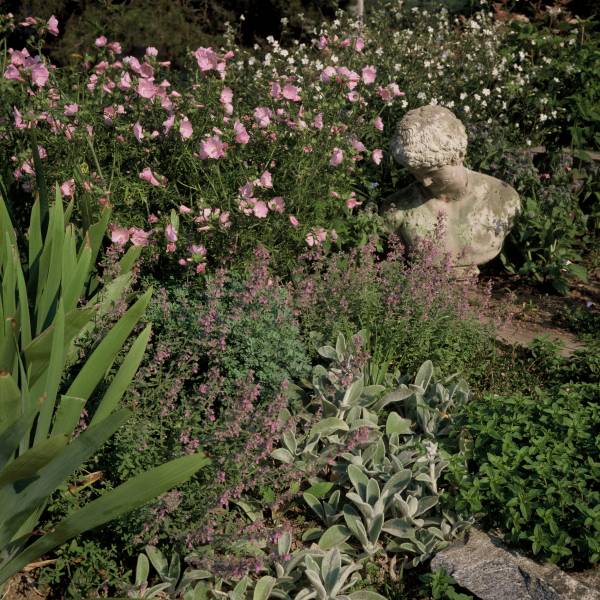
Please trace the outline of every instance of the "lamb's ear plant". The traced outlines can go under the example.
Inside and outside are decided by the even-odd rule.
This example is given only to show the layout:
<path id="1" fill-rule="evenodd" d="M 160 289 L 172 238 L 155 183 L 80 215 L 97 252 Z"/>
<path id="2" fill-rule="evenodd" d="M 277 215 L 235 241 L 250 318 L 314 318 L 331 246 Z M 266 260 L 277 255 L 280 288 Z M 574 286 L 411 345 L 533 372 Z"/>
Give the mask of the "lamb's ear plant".
<path id="1" fill-rule="evenodd" d="M 121 274 L 100 291 L 94 278 L 96 258 L 111 214 L 106 211 L 82 236 L 69 220 L 73 205 L 65 207 L 57 188 L 55 201 L 48 209 L 47 225 L 40 208 L 49 204 L 38 199 L 33 205 L 26 243 L 14 229 L 4 197 L 0 197 L 0 503 L 0 585 L 30 562 L 80 533 L 98 526 L 146 502 L 187 479 L 208 462 L 201 454 L 180 458 L 137 476 L 71 514 L 34 541 L 30 539 L 51 494 L 107 440 L 130 415 L 129 410 L 116 410 L 140 363 L 150 335 L 150 328 L 146 327 L 135 338 L 113 376 L 109 378 L 114 363 L 143 314 L 151 295 L 150 289 L 133 303 L 103 337 L 81 366 L 76 362 L 74 341 L 94 327 L 94 320 L 105 315 L 127 286 L 137 250 L 127 253 L 121 260 Z M 92 416 L 89 427 L 79 435 L 75 434 L 84 407 Z M 91 290 L 94 295 L 85 305 L 80 302 Z"/>

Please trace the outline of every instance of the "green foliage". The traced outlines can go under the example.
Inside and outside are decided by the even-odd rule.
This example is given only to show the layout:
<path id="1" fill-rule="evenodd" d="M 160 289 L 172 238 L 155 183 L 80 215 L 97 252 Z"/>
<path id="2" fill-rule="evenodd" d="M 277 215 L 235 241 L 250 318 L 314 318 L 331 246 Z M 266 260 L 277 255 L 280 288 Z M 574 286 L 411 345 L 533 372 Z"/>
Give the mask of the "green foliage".
<path id="1" fill-rule="evenodd" d="M 440 569 L 429 574 L 422 576 L 421 579 L 429 587 L 432 600 L 472 600 L 474 597 L 469 594 L 460 593 L 455 590 L 456 583 L 452 577 L 446 574 L 444 570 Z"/>
<path id="2" fill-rule="evenodd" d="M 599 558 L 598 534 L 600 530 L 600 497 L 597 487 L 600 466 L 597 460 L 600 445 L 598 436 L 600 385 L 596 371 L 588 382 L 580 379 L 575 383 L 554 381 L 547 389 L 538 389 L 530 395 L 516 394 L 506 397 L 489 395 L 467 406 L 465 426 L 471 440 L 467 466 L 457 467 L 453 474 L 458 487 L 457 510 L 479 513 L 486 526 L 499 526 L 510 542 L 526 546 L 535 554 L 570 567 L 597 562 Z M 563 360 L 557 360 L 562 370 L 554 375 L 569 382 L 569 376 L 581 371 L 581 361 L 576 358 L 568 368 Z"/>
<path id="3" fill-rule="evenodd" d="M 56 200 L 50 208 L 44 195 L 33 206 L 26 248 L 21 248 L 7 209 L 4 197 L 0 198 L 0 224 L 3 246 L 0 250 L 1 298 L 0 311 L 3 325 L 0 337 L 0 492 L 3 508 L 0 524 L 0 585 L 30 562 L 86 530 L 94 528 L 143 503 L 187 478 L 207 462 L 200 454 L 162 466 L 134 479 L 69 515 L 32 543 L 30 537 L 53 491 L 96 452 L 130 415 L 129 411 L 115 409 L 139 366 L 150 332 L 148 327 L 137 337 L 112 380 L 97 402 L 89 427 L 79 435 L 74 435 L 84 407 L 98 386 L 103 384 L 107 372 L 140 318 L 150 298 L 150 290 L 127 310 L 78 369 L 65 392 L 62 386 L 65 368 L 73 359 L 73 341 L 89 327 L 92 320 L 105 312 L 131 275 L 126 269 L 86 306 L 78 307 L 79 299 L 94 283 L 95 257 L 105 232 L 107 218 L 93 225 L 82 240 L 63 212 L 63 203 L 57 189 Z M 67 208 L 67 216 L 72 212 L 72 205 Z"/>
<path id="4" fill-rule="evenodd" d="M 483 380 L 487 371 L 497 358 L 492 333 L 494 325 L 479 318 L 487 302 L 486 290 L 476 297 L 472 289 L 479 284 L 473 279 L 457 281 L 434 245 L 416 249 L 408 261 L 402 250 L 392 244 L 386 256 L 378 256 L 373 245 L 369 244 L 359 251 L 335 255 L 312 263 L 296 275 L 296 300 L 305 337 L 310 339 L 314 348 L 341 332 L 349 339 L 357 329 L 366 330 L 364 351 L 371 354 L 374 364 L 386 365 L 390 371 L 396 369 L 403 373 L 415 372 L 425 360 L 432 360 L 442 373 L 459 372 L 470 380 Z"/>

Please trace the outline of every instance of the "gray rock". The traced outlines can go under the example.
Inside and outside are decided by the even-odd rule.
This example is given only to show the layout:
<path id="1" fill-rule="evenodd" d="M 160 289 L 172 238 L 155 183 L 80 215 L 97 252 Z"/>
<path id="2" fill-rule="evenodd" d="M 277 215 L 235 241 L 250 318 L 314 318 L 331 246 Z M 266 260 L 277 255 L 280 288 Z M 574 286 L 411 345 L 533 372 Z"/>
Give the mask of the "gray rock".
<path id="1" fill-rule="evenodd" d="M 459 585 L 465 588 L 482 600 L 600 600 L 600 590 L 589 587 L 552 564 L 539 564 L 515 552 L 507 550 L 499 541 L 473 527 L 464 541 L 453 544 L 435 556 L 431 563 L 432 570 L 443 569 L 456 580 Z"/>

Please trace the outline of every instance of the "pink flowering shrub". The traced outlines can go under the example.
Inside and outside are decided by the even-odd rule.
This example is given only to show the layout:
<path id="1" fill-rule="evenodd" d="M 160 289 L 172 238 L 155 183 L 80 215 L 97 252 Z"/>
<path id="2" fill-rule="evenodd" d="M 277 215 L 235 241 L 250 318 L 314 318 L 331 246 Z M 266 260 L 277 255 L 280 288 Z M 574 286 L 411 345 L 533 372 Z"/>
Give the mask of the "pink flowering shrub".
<path id="1" fill-rule="evenodd" d="M 129 516 L 121 534 L 122 544 L 130 553 L 146 542 L 166 542 L 182 551 L 200 550 L 210 542 L 214 551 L 228 554 L 240 539 L 251 539 L 277 529 L 271 524 L 248 526 L 235 504 L 242 496 L 254 498 L 268 506 L 276 507 L 292 495 L 294 483 L 298 478 L 294 470 L 278 467 L 269 457 L 285 429 L 278 419 L 280 411 L 291 406 L 286 391 L 289 384 L 309 375 L 310 365 L 287 291 L 269 270 L 267 253 L 260 249 L 247 276 L 243 277 L 221 271 L 208 279 L 205 290 L 198 280 L 186 288 L 175 286 L 157 289 L 147 316 L 153 324 L 153 336 L 148 354 L 131 388 L 127 401 L 135 415 L 130 424 L 120 430 L 97 464 L 115 482 L 163 461 L 164 456 L 175 456 L 201 449 L 213 460 L 206 472 L 161 501 Z"/>
<path id="2" fill-rule="evenodd" d="M 313 351 L 323 343 L 330 343 L 340 331 L 348 337 L 359 329 L 366 329 L 370 338 L 369 350 L 375 363 L 388 362 L 402 373 L 413 373 L 426 360 L 431 359 L 442 373 L 464 372 L 472 382 L 485 372 L 484 364 L 493 356 L 493 343 L 490 336 L 494 321 L 487 325 L 481 320 L 483 314 L 491 315 L 488 304 L 489 292 L 484 286 L 477 294 L 478 284 L 474 278 L 456 282 L 445 257 L 441 255 L 434 242 L 423 242 L 408 260 L 405 250 L 397 238 L 391 236 L 387 254 L 378 254 L 372 241 L 362 248 L 328 257 L 322 254 L 313 254 L 310 261 L 298 267 L 291 284 L 296 310 L 306 338 L 313 341 Z"/>
<path id="3" fill-rule="evenodd" d="M 60 70 L 26 49 L 9 51 L 0 83 L 7 99 L 6 112 L 0 122 L 0 152 L 7 140 L 11 148 L 9 157 L 15 183 L 33 191 L 36 185 L 28 133 L 33 127 L 46 156 L 43 163 L 50 180 L 71 181 L 95 203 L 113 205 L 114 228 L 143 230 L 149 243 L 178 270 L 204 272 L 199 263 L 216 267 L 250 256 L 258 242 L 271 250 L 277 262 L 290 261 L 308 245 L 329 248 L 359 241 L 364 223 L 345 203 L 351 197 L 361 162 L 369 162 L 373 171 L 381 162 L 382 132 L 375 125 L 387 102 L 379 89 L 391 89 L 391 98 L 403 95 L 397 84 L 363 57 L 364 43 L 354 31 L 345 38 L 334 35 L 325 49 L 303 47 L 289 64 L 275 43 L 276 56 L 245 51 L 229 41 L 224 48 L 200 47 L 192 53 L 185 73 L 171 71 L 169 60 L 150 47 L 142 57 L 124 56 L 118 43 L 100 36 L 77 68 Z M 200 262 L 194 257 L 197 246 L 205 249 Z M 166 233 L 168 227 L 177 230 L 177 240 Z M 334 51 L 339 55 L 334 64 L 330 55 Z M 177 223 L 172 216 L 173 208 L 177 211 Z M 71 93 L 77 84 L 77 98 Z"/>

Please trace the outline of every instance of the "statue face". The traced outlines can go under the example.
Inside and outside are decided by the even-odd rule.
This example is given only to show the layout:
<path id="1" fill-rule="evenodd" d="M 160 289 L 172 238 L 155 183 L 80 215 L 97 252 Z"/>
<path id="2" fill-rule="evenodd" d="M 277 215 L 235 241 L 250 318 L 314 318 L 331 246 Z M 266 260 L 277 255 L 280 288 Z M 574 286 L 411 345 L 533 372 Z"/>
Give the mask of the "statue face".
<path id="1" fill-rule="evenodd" d="M 467 187 L 468 181 L 467 170 L 461 165 L 445 165 L 438 167 L 414 168 L 409 168 L 414 177 L 435 196 L 455 196 L 465 191 Z"/>

